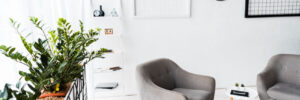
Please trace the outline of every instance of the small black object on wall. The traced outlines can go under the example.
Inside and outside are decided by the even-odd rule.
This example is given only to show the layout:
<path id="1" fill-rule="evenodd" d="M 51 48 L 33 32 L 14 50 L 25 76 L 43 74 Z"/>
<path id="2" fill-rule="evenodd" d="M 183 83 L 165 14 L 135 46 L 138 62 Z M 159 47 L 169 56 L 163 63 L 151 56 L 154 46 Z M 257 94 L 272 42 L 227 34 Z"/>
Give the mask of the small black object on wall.
<path id="1" fill-rule="evenodd" d="M 93 14 L 95 18 L 96 17 L 104 17 L 105 15 L 105 13 L 102 8 L 102 5 L 100 5 L 100 9 L 98 10 L 94 10 Z"/>
<path id="2" fill-rule="evenodd" d="M 245 0 L 246 3 L 245 8 L 245 17 L 248 18 L 266 17 L 281 17 L 296 16 L 300 16 L 300 0 L 281 0 L 280 2 L 277 0 Z"/>

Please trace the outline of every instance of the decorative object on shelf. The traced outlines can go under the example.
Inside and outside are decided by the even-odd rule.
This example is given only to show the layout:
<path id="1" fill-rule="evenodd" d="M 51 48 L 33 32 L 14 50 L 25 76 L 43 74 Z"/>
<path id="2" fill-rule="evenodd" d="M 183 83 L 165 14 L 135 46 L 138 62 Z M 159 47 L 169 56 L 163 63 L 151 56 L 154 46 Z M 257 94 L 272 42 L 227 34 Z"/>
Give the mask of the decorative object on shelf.
<path id="1" fill-rule="evenodd" d="M 111 67 L 110 70 L 115 71 L 121 70 L 122 68 L 118 66 L 114 67 Z"/>
<path id="2" fill-rule="evenodd" d="M 93 12 L 94 16 L 95 17 L 104 17 L 105 15 L 105 13 L 102 8 L 102 5 L 100 5 L 100 9 L 98 10 L 94 10 L 94 14 Z"/>
<path id="3" fill-rule="evenodd" d="M 113 50 L 111 49 L 107 49 L 107 53 L 113 53 Z"/>
<path id="4" fill-rule="evenodd" d="M 105 68 L 97 68 L 98 72 L 102 72 L 111 71 L 118 71 L 122 69 L 121 67 L 117 66 L 113 67 L 109 67 Z"/>
<path id="5" fill-rule="evenodd" d="M 114 17 L 118 17 L 119 16 L 115 8 L 113 8 L 113 10 L 111 12 L 111 16 Z"/>
<path id="6" fill-rule="evenodd" d="M 99 83 L 96 85 L 96 89 L 114 89 L 118 87 L 118 83 L 116 82 L 109 82 L 105 83 Z"/>
<path id="7" fill-rule="evenodd" d="M 113 33 L 113 28 L 106 28 L 105 30 L 105 34 L 108 35 L 112 35 Z"/>
<path id="8" fill-rule="evenodd" d="M 62 96 L 61 93 L 67 94 L 64 92 L 68 91 L 68 83 L 72 82 L 76 79 L 83 78 L 84 66 L 91 61 L 96 58 L 104 58 L 102 55 L 111 51 L 107 49 L 103 48 L 98 49 L 94 51 L 88 51 L 87 48 L 98 40 L 98 37 L 101 30 L 100 28 L 92 29 L 85 31 L 83 24 L 80 20 L 80 30 L 78 31 L 73 30 L 70 23 L 63 18 L 59 18 L 58 23 L 58 28 L 52 28 L 57 30 L 46 30 L 45 25 L 42 21 L 35 17 L 30 17 L 30 20 L 41 32 L 44 37 L 32 42 L 28 42 L 24 35 L 26 35 L 19 28 L 21 25 L 12 19 L 10 19 L 12 23 L 24 46 L 28 56 L 24 56 L 24 53 L 17 52 L 15 47 L 0 45 L 0 52 L 4 55 L 28 67 L 28 71 L 19 71 L 20 76 L 22 76 L 20 79 L 24 78 L 25 80 L 30 82 L 32 85 L 28 84 L 28 87 L 33 90 L 34 94 L 29 93 L 32 99 L 25 99 L 28 100 L 33 100 L 39 98 L 46 97 L 42 99 L 47 99 L 49 95 L 57 95 Z"/>
<path id="9" fill-rule="evenodd" d="M 275 17 L 292 16 L 300 16 L 300 9 L 299 0 L 279 0 L 281 1 L 275 0 L 246 0 L 245 15 L 246 18 L 261 17 Z"/>

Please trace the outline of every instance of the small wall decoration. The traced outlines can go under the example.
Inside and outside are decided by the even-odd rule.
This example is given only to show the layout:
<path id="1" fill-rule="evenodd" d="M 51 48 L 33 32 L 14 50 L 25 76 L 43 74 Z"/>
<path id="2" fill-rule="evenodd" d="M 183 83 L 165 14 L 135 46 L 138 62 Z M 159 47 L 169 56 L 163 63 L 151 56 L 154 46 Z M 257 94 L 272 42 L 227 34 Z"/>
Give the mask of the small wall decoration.
<path id="1" fill-rule="evenodd" d="M 111 12 L 111 16 L 114 17 L 118 17 L 118 14 L 115 8 L 113 8 L 113 10 Z"/>
<path id="2" fill-rule="evenodd" d="M 100 9 L 98 11 L 97 9 L 93 11 L 95 12 L 93 13 L 94 15 L 94 17 L 104 17 L 105 15 L 105 13 L 102 8 L 102 5 L 100 5 Z"/>
<path id="3" fill-rule="evenodd" d="M 113 29 L 111 28 L 106 28 L 105 30 L 105 34 L 108 35 L 112 35 L 113 33 Z"/>
<path id="4" fill-rule="evenodd" d="M 300 0 L 246 0 L 245 15 L 246 18 L 257 17 L 274 17 L 291 16 L 300 16 Z"/>

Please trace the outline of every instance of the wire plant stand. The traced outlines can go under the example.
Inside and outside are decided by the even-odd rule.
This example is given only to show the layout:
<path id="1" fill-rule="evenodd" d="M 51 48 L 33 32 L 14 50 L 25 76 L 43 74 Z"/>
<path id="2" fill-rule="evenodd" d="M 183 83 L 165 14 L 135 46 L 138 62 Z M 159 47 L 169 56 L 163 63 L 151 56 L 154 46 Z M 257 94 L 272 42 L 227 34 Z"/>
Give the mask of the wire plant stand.
<path id="1" fill-rule="evenodd" d="M 67 94 L 65 98 L 65 100 L 87 100 L 87 92 L 86 77 L 86 69 L 84 66 L 84 70 L 82 74 L 83 74 L 82 78 L 79 78 L 75 80 L 72 84 L 70 89 Z"/>

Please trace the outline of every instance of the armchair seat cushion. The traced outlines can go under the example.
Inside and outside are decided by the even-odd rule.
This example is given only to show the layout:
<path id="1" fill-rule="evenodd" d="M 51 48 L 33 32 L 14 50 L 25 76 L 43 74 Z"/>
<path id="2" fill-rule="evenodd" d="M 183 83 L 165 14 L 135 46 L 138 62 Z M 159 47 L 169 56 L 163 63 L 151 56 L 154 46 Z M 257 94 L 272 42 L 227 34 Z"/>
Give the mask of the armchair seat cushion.
<path id="1" fill-rule="evenodd" d="M 180 88 L 176 88 L 174 89 L 173 90 L 173 91 L 178 92 L 184 95 L 187 99 L 188 100 L 208 100 L 208 99 L 210 95 L 211 94 L 207 91 L 202 90 L 188 89 Z"/>
<path id="2" fill-rule="evenodd" d="M 276 84 L 270 88 L 268 89 L 267 93 L 270 97 L 275 98 L 277 99 L 275 100 L 300 100 L 300 86 L 298 85 L 291 84 L 287 83 L 278 83 Z"/>

